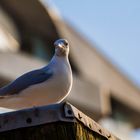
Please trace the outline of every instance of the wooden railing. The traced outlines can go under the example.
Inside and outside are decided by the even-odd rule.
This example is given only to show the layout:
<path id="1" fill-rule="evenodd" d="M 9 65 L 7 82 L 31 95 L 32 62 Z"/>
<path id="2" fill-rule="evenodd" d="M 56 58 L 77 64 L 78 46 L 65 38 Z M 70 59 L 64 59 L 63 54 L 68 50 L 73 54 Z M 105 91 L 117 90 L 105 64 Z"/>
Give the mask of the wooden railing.
<path id="1" fill-rule="evenodd" d="M 0 140 L 119 140 L 118 138 L 105 129 L 103 128 L 93 120 L 84 114 L 76 108 L 70 104 L 68 103 L 62 103 L 60 104 L 56 104 L 47 106 L 30 108 L 31 109 L 27 109 L 16 111 L 12 111 L 5 113 L 0 114 Z"/>

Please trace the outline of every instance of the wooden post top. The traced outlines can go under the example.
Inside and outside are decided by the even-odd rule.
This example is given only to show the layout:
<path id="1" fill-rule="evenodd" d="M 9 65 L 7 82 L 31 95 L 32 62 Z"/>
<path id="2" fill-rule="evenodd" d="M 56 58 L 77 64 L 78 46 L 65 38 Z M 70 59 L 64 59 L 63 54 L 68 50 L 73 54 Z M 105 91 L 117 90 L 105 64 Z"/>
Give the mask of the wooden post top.
<path id="1" fill-rule="evenodd" d="M 118 138 L 105 129 L 100 126 L 100 125 L 90 118 L 76 108 L 74 106 L 67 102 L 63 103 L 57 104 L 54 104 L 46 106 L 35 107 L 27 109 L 17 110 L 5 110 L 3 114 L 2 112 L 0 115 L 0 133 L 7 132 L 5 131 L 10 131 L 21 128 L 26 128 L 36 126 L 53 123 L 55 124 L 57 122 L 74 122 L 72 123 L 80 122 L 86 127 L 92 131 L 104 137 L 109 140 L 119 140 Z"/>

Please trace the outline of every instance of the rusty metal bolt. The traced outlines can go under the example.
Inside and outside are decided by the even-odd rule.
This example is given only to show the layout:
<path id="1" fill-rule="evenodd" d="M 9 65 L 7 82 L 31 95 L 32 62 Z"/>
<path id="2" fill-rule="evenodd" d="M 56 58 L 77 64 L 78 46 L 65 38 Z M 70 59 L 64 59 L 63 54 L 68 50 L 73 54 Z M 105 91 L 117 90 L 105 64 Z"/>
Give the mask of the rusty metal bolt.
<path id="1" fill-rule="evenodd" d="M 32 123 L 32 119 L 31 118 L 27 118 L 26 121 L 26 123 L 31 124 Z"/>
<path id="2" fill-rule="evenodd" d="M 111 138 L 111 134 L 110 134 L 106 137 Z"/>
<path id="3" fill-rule="evenodd" d="M 102 131 L 103 130 L 99 129 L 99 132 L 102 133 Z"/>
<path id="4" fill-rule="evenodd" d="M 72 111 L 69 109 L 68 108 L 67 113 L 70 115 L 72 115 Z"/>
<path id="5" fill-rule="evenodd" d="M 78 117 L 81 121 L 82 118 L 80 114 L 81 113 L 78 113 Z"/>
<path id="6" fill-rule="evenodd" d="M 91 124 L 89 124 L 89 128 L 92 128 Z"/>

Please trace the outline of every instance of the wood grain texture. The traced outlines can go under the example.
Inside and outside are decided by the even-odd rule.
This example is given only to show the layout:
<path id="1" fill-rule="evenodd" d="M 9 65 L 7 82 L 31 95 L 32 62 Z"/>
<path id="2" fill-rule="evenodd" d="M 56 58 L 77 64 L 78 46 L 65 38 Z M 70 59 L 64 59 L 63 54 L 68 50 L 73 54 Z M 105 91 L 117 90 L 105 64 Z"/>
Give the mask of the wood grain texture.
<path id="1" fill-rule="evenodd" d="M 38 126 L 30 127 L 26 128 L 22 128 L 15 130 L 4 132 L 0 133 L 0 140 L 106 140 L 108 139 L 90 130 L 81 123 L 79 122 L 74 123 L 72 122 L 54 122 L 56 123 L 45 124 Z"/>

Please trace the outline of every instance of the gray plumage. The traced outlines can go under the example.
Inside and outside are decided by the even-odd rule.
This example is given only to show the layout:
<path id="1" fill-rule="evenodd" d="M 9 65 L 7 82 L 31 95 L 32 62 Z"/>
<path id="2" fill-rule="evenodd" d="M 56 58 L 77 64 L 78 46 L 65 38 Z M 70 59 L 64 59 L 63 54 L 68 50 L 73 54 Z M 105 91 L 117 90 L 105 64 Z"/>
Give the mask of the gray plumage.
<path id="1" fill-rule="evenodd" d="M 18 78 L 16 80 L 5 86 L 0 89 L 0 97 L 1 95 L 0 103 L 0 107 L 5 107 L 13 109 L 16 108 L 16 109 L 29 107 L 36 106 L 45 105 L 62 101 L 68 94 L 70 92 L 72 84 L 72 73 L 68 58 L 69 50 L 69 46 L 67 41 L 63 39 L 59 39 L 54 43 L 55 49 L 55 53 L 53 57 L 48 65 L 40 69 L 34 70 L 30 72 L 24 74 Z"/>
<path id="2" fill-rule="evenodd" d="M 29 87 L 30 86 L 35 85 L 33 84 L 38 84 L 47 80 L 53 75 L 53 71 L 52 73 L 51 71 L 47 66 L 47 69 L 45 71 L 41 69 L 35 70 L 27 73 L 16 79 L 16 80 L 9 84 L 4 87 L 3 86 L 0 90 L 0 94 L 1 96 L 18 94 L 19 93 L 23 90 Z"/>

